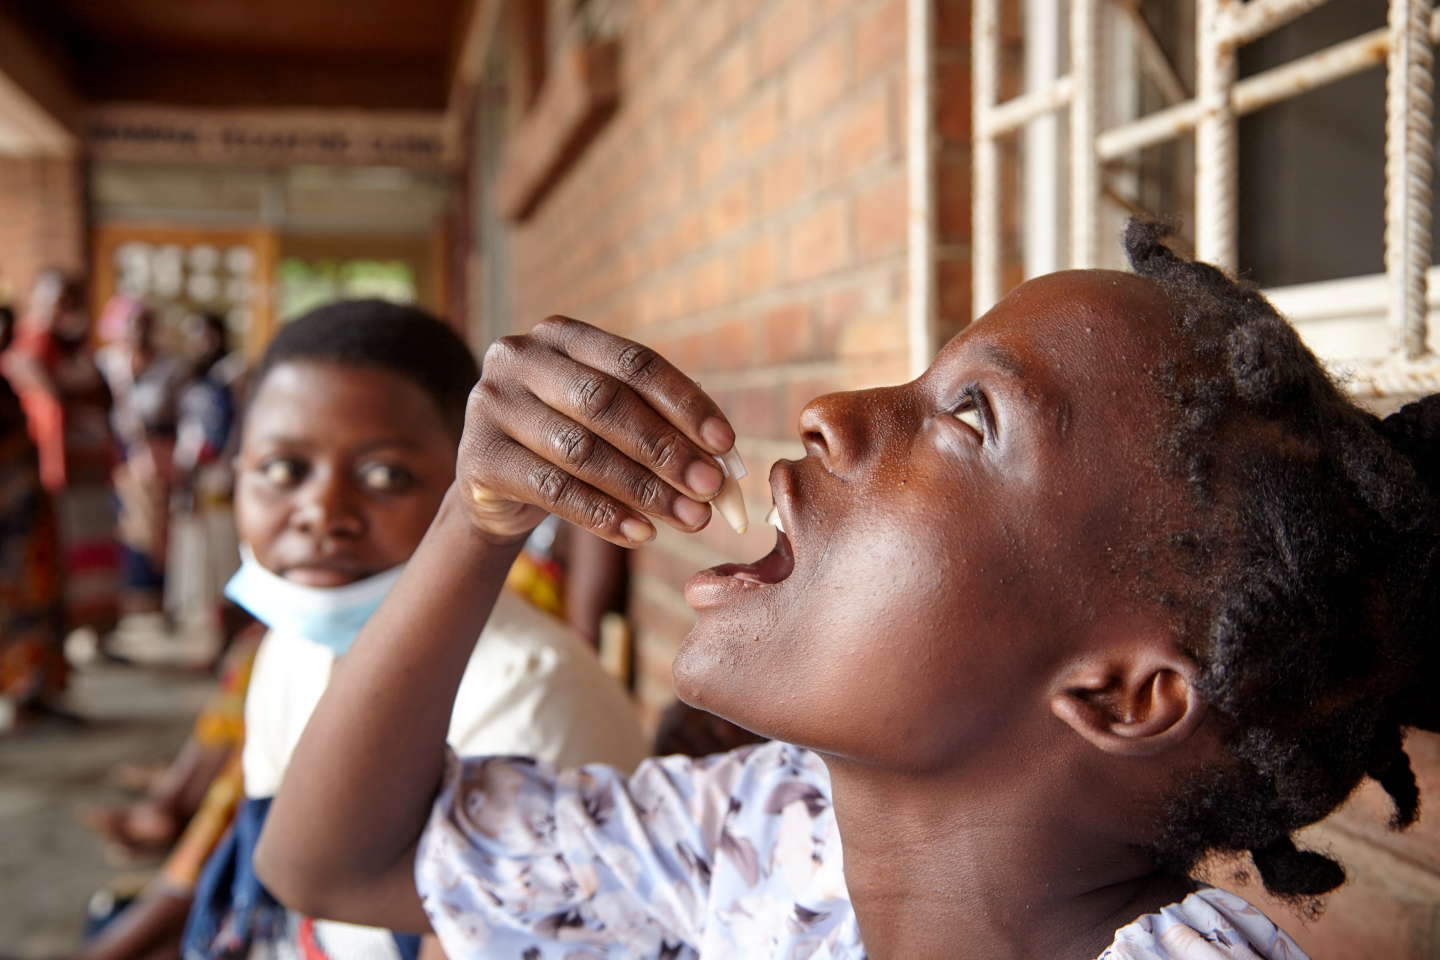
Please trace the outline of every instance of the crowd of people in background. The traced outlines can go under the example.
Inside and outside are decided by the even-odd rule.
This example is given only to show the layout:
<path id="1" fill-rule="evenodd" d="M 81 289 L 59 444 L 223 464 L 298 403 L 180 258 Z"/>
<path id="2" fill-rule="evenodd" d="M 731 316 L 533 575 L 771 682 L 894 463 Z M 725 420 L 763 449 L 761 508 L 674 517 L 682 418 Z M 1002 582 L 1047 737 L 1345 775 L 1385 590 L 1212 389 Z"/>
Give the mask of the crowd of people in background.
<path id="1" fill-rule="evenodd" d="M 64 697 L 69 670 L 97 658 L 126 665 L 181 661 L 213 673 L 216 687 L 179 751 L 164 765 L 121 765 L 114 776 L 136 794 L 128 802 L 87 808 L 84 819 L 120 863 L 157 865 L 144 886 L 103 888 L 89 907 L 87 942 L 71 960 L 178 956 L 187 922 L 192 955 L 235 956 L 325 939 L 414 957 L 419 942 L 310 922 L 279 909 L 253 878 L 248 852 L 289 753 L 342 648 L 294 641 L 283 622 L 285 602 L 309 602 L 254 557 L 266 536 L 253 530 L 256 510 L 301 526 L 349 521 L 303 506 L 291 521 L 255 488 L 298 493 L 305 483 L 250 454 L 261 440 L 244 441 L 247 407 L 273 419 L 322 447 L 357 429 L 361 449 L 424 424 L 394 424 L 389 399 L 367 416 L 352 411 L 354 385 L 378 377 L 387 398 L 422 385 L 420 408 L 446 434 L 425 474 L 432 494 L 447 487 L 464 396 L 479 374 L 464 343 L 444 324 L 418 309 L 371 301 L 342 301 L 292 322 L 253 371 L 232 346 L 224 317 L 200 312 L 164 329 L 152 305 L 124 293 L 110 298 L 92 325 L 80 282 L 60 270 L 49 270 L 18 309 L 0 308 L 0 718 L 11 736 L 48 721 L 85 724 Z M 464 752 L 522 752 L 565 763 L 604 759 L 628 769 L 647 751 L 622 695 L 627 658 L 606 677 L 594 656 L 605 623 L 625 608 L 627 551 L 552 518 L 536 530 L 506 580 L 511 604 L 496 618 L 465 707 L 456 711 L 455 745 Z M 660 723 L 654 751 L 698 753 L 754 741 L 754 736 L 676 701 Z M 417 484 L 415 469 L 367 463 L 350 478 L 359 487 Z M 399 538 L 387 541 L 385 566 L 404 562 L 434 512 L 428 500 Z M 301 398 L 270 388 L 256 404 L 259 381 L 308 376 Z M 426 371 L 445 368 L 446 357 L 464 359 L 447 391 Z M 350 591 L 377 579 L 354 574 Z M 357 531 L 385 521 L 362 516 Z M 245 464 L 254 481 L 245 500 Z"/>
<path id="2" fill-rule="evenodd" d="M 42 273 L 25 303 L 0 309 L 0 394 L 4 485 L 0 502 L 0 726 L 6 729 L 59 713 L 68 675 L 65 640 L 86 639 L 106 656 L 124 657 L 123 640 L 139 626 L 162 635 L 177 626 L 218 626 L 220 585 L 237 564 L 229 517 L 229 448 L 241 362 L 230 350 L 223 317 L 196 314 L 191 328 L 162 339 L 155 312 L 139 300 L 118 294 L 105 306 L 98 325 L 93 324 L 77 277 L 53 268 Z M 179 575 L 167 584 L 167 560 Z"/>

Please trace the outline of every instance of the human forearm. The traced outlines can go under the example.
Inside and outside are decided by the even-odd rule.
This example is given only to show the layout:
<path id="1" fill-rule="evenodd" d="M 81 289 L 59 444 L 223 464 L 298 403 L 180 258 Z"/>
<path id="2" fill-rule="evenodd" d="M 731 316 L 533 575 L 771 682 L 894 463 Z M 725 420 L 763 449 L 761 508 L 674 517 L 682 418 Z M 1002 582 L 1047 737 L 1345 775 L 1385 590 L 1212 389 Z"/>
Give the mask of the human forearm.
<path id="1" fill-rule="evenodd" d="M 175 955 L 193 899 L 189 892 L 170 890 L 153 884 L 136 900 L 79 949 L 69 960 L 133 960 L 168 950 L 170 955 Z"/>
<path id="2" fill-rule="evenodd" d="M 421 929 L 424 921 L 410 877 L 410 864 L 442 772 L 444 746 L 456 691 L 475 641 L 489 615 L 520 542 L 501 546 L 476 534 L 453 488 L 401 579 L 340 662 L 297 747 L 269 816 L 255 859 L 261 878 L 282 901 L 312 914 L 402 929 Z"/>
<path id="3" fill-rule="evenodd" d="M 456 467 L 457 481 L 404 574 L 339 665 L 289 765 L 255 859 L 260 876 L 285 903 L 311 914 L 405 930 L 427 925 L 411 877 L 415 849 L 442 774 L 443 746 L 462 671 L 522 542 L 548 511 L 617 546 L 635 546 L 653 539 L 656 519 L 689 533 L 704 527 L 724 478 L 713 459 L 733 446 L 734 432 L 709 396 L 654 351 L 574 320 L 552 316 L 524 336 L 501 338 L 487 351 L 484 374 L 470 396 Z"/>

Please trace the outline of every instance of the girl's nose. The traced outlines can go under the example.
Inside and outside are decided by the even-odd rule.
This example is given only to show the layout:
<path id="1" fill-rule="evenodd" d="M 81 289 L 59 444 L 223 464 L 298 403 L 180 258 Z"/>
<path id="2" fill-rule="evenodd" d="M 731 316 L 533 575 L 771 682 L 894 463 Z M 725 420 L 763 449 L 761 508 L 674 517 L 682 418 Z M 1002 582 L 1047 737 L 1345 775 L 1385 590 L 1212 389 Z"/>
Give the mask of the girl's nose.
<path id="1" fill-rule="evenodd" d="M 808 454 L 817 458 L 833 473 L 844 474 L 856 468 L 872 451 L 876 423 L 882 416 L 890 389 L 875 389 L 866 391 L 827 394 L 812 400 L 802 411 L 799 422 L 801 438 Z"/>
<path id="2" fill-rule="evenodd" d="M 292 514 L 292 520 L 297 530 L 310 536 L 325 538 L 354 539 L 363 535 L 365 529 L 364 516 L 343 479 L 331 471 L 316 470 L 298 493 L 296 508 Z"/>

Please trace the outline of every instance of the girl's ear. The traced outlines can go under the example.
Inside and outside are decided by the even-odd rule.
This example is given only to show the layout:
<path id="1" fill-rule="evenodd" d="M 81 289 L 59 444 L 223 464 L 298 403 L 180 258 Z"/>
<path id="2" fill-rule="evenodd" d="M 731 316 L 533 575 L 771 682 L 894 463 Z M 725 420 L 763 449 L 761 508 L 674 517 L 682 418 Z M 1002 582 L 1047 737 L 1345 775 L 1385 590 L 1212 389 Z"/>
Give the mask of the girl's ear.
<path id="1" fill-rule="evenodd" d="M 1062 674 L 1051 698 L 1052 713 L 1103 752 L 1124 756 L 1152 756 L 1184 742 L 1199 728 L 1207 709 L 1195 688 L 1196 664 L 1167 642 L 1141 642 L 1122 651 L 1108 651 L 1105 659 L 1078 662 Z"/>

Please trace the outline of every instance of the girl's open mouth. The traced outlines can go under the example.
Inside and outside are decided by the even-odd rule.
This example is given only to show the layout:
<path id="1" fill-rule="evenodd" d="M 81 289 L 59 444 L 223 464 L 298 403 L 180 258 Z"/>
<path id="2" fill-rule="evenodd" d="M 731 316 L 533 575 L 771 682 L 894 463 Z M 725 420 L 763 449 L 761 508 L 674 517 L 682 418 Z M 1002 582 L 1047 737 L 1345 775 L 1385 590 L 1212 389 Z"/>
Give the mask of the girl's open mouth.
<path id="1" fill-rule="evenodd" d="M 776 545 L 769 554 L 754 562 L 743 564 L 733 563 L 723 564 L 710 569 L 715 574 L 757 584 L 772 584 L 780 582 L 787 578 L 794 569 L 794 557 L 789 538 L 782 532 L 778 532 Z"/>
<path id="2" fill-rule="evenodd" d="M 749 563 L 726 563 L 700 571 L 687 580 L 684 592 L 686 602 L 696 610 L 719 606 L 753 592 L 780 584 L 790 576 L 795 568 L 795 557 L 790 536 L 785 530 L 794 522 L 794 483 L 791 462 L 782 460 L 772 466 L 770 478 L 774 503 L 765 520 L 777 530 L 776 544 L 764 557 Z"/>
<path id="3" fill-rule="evenodd" d="M 694 574 L 685 585 L 685 600 L 691 607 L 698 610 L 722 605 L 745 594 L 781 583 L 793 572 L 795 563 L 790 539 L 782 532 L 778 532 L 775 547 L 765 556 L 751 563 L 725 563 Z"/>

